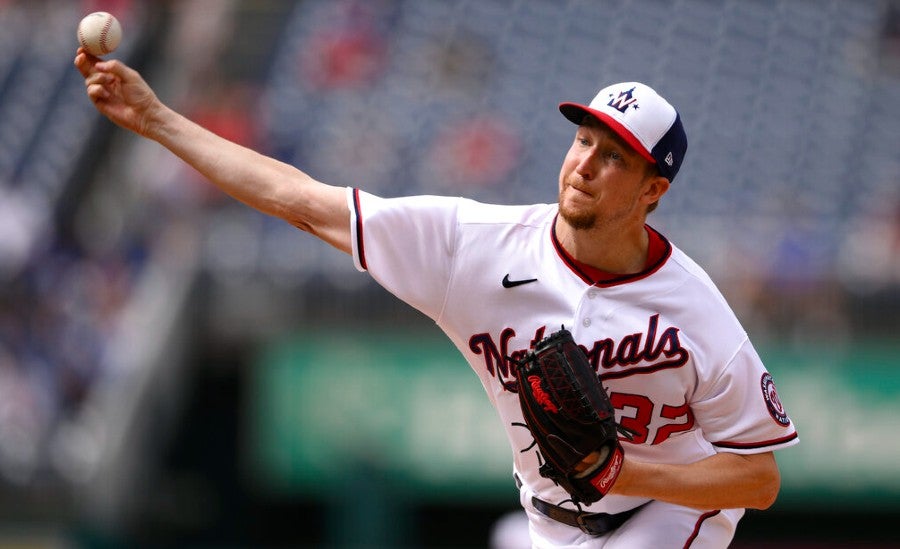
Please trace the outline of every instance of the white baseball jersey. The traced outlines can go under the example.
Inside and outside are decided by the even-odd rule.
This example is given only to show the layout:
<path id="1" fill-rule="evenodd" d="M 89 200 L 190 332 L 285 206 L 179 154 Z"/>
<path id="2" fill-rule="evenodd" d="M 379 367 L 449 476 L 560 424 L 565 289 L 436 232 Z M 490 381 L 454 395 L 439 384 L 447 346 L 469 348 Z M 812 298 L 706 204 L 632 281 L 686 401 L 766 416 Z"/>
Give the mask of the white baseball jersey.
<path id="1" fill-rule="evenodd" d="M 658 235 L 665 247 L 662 257 L 643 272 L 595 285 L 555 239 L 556 205 L 502 206 L 482 204 L 468 199 L 429 196 L 383 199 L 355 189 L 347 189 L 352 218 L 353 256 L 358 269 L 368 271 L 382 286 L 435 321 L 459 349 L 479 377 L 506 430 L 536 545 L 545 535 L 548 544 L 561 542 L 552 530 L 558 526 L 572 536 L 584 534 L 533 512 L 529 503 L 531 494 L 556 505 L 570 498 L 564 490 L 539 475 L 539 455 L 522 416 L 509 357 L 521 357 L 536 342 L 565 325 L 588 354 L 610 396 L 619 423 L 637 433 L 633 441 L 622 440 L 626 455 L 647 462 L 690 463 L 719 452 L 756 453 L 784 448 L 798 442 L 797 433 L 780 402 L 772 380 L 735 315 L 705 272 L 680 250 Z M 609 495 L 584 510 L 617 514 L 647 501 L 639 498 Z M 685 526 L 689 531 L 713 515 L 691 510 L 694 523 Z M 722 514 L 732 531 L 742 511 Z"/>

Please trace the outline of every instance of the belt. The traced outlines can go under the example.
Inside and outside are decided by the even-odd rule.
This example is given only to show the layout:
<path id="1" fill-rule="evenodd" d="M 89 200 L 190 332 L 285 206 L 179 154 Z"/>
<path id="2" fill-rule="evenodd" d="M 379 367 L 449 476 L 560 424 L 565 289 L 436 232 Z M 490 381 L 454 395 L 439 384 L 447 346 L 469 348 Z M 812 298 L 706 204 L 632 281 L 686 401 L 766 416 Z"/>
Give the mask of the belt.
<path id="1" fill-rule="evenodd" d="M 552 519 L 567 525 L 578 528 L 589 535 L 601 536 L 613 531 L 624 523 L 646 505 L 646 503 L 633 509 L 616 514 L 600 513 L 590 513 L 564 508 L 544 501 L 532 496 L 532 504 L 539 512 Z"/>

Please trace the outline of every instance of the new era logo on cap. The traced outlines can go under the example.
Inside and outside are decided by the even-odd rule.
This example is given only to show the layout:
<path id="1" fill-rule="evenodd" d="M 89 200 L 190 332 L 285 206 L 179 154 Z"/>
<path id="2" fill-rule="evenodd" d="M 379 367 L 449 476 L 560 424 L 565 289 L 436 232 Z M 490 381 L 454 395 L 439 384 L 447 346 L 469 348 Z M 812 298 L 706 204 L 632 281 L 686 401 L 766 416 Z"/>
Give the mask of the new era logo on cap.
<path id="1" fill-rule="evenodd" d="M 687 140 L 680 117 L 675 108 L 651 88 L 639 82 L 627 82 L 612 85 L 600 90 L 588 106 L 569 102 L 560 104 L 559 109 L 566 118 L 577 124 L 581 123 L 585 115 L 591 114 L 607 125 L 649 161 L 655 163 L 663 176 L 673 180 L 681 165 L 687 148 Z"/>

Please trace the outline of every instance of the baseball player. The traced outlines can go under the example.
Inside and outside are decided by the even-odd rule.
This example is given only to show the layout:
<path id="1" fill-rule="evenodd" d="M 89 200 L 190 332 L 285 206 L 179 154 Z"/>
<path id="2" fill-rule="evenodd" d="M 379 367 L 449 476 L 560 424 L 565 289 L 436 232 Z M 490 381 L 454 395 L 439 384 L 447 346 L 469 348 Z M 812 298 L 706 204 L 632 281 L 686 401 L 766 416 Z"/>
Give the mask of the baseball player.
<path id="1" fill-rule="evenodd" d="M 589 105 L 562 103 L 559 111 L 573 123 L 574 139 L 560 167 L 558 203 L 517 206 L 488 205 L 465 199 L 428 196 L 383 199 L 359 189 L 327 186 L 295 168 L 216 136 L 163 105 L 138 73 L 117 60 L 102 61 L 79 50 L 74 59 L 96 108 L 116 124 L 162 144 L 228 194 L 265 213 L 277 216 L 351 255 L 357 268 L 437 322 L 477 373 L 506 430 L 513 456 L 513 470 L 534 547 L 717 547 L 727 547 L 746 508 L 766 509 L 776 500 L 781 477 L 772 451 L 798 443 L 797 434 L 779 399 L 774 384 L 735 315 L 705 272 L 664 236 L 646 224 L 646 218 L 671 187 L 685 155 L 687 141 L 679 115 L 669 103 L 648 86 L 636 82 L 616 84 L 602 89 Z M 566 490 L 540 473 L 544 460 L 520 408 L 513 367 L 530 348 L 562 325 L 569 329 L 607 390 L 618 424 L 630 434 L 620 442 L 625 456 L 603 477 L 604 496 L 592 504 L 578 504 Z M 580 470 L 591 471 L 597 456 L 587 456 Z"/>

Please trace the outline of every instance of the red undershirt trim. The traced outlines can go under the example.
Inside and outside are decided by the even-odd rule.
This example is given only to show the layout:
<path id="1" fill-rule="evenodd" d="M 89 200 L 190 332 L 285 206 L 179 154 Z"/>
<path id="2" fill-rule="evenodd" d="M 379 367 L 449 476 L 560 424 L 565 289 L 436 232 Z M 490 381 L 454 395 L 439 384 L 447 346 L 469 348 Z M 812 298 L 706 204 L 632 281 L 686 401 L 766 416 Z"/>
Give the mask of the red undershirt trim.
<path id="1" fill-rule="evenodd" d="M 558 254 L 563 260 L 586 284 L 607 287 L 623 283 L 631 282 L 648 276 L 660 268 L 671 254 L 672 250 L 671 244 L 666 240 L 664 236 L 648 225 L 644 225 L 648 236 L 648 256 L 644 269 L 640 272 L 633 274 L 619 274 L 606 272 L 581 262 L 577 260 L 568 253 L 557 239 L 555 230 L 556 220 L 555 218 L 551 230 L 553 242 Z"/>

